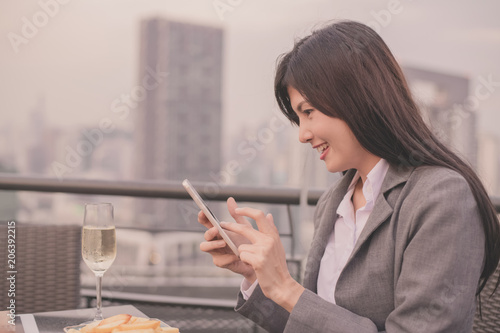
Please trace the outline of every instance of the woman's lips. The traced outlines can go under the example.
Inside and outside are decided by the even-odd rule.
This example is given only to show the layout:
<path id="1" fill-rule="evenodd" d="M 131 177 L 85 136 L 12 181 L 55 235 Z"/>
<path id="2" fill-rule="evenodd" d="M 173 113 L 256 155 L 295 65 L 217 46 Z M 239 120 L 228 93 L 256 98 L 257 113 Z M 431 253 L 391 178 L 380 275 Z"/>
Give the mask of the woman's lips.
<path id="1" fill-rule="evenodd" d="M 324 160 L 330 148 L 329 146 L 328 148 L 327 148 L 321 153 L 320 158 L 322 160 Z"/>

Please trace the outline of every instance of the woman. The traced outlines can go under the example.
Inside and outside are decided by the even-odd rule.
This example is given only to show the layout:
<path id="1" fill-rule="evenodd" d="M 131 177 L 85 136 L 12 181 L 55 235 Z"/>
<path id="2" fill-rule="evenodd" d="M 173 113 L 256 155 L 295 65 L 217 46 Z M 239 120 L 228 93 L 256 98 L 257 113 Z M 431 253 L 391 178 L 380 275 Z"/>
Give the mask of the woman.
<path id="1" fill-rule="evenodd" d="M 216 265 L 227 268 L 244 276 L 236 310 L 271 332 L 471 332 L 477 295 L 497 266 L 500 254 L 499 225 L 495 210 L 484 188 L 472 169 L 438 140 L 425 125 L 411 95 L 401 70 L 385 43 L 373 30 L 363 24 L 347 21 L 330 25 L 297 42 L 292 50 L 280 59 L 275 77 L 275 93 L 281 111 L 299 127 L 299 140 L 317 149 L 329 172 L 344 172 L 344 176 L 319 199 L 314 217 L 315 231 L 302 285 L 292 279 L 286 267 L 285 254 L 271 215 L 252 208 L 238 208 L 232 198 L 228 199 L 228 209 L 238 223 L 225 223 L 224 227 L 249 239 L 252 243 L 239 246 L 240 258 L 232 255 L 213 227 L 207 231 L 201 249 L 211 254 Z M 244 217 L 256 220 L 258 231 L 250 228 Z M 210 228 L 204 215 L 199 213 L 199 222 Z"/>

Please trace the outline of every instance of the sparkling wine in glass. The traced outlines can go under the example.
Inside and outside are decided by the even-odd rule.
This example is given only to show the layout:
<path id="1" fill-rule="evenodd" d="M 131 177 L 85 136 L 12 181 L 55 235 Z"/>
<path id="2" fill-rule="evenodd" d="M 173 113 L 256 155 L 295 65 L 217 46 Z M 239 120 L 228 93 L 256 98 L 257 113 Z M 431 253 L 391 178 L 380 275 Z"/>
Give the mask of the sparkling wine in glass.
<path id="1" fill-rule="evenodd" d="M 82 256 L 86 264 L 94 273 L 96 277 L 96 288 L 97 294 L 96 298 L 97 308 L 94 320 L 103 320 L 101 307 L 102 305 L 101 295 L 102 285 L 102 278 L 104 274 L 114 261 L 116 256 L 116 233 L 113 218 L 113 205 L 108 203 L 86 204 L 82 234 Z"/>

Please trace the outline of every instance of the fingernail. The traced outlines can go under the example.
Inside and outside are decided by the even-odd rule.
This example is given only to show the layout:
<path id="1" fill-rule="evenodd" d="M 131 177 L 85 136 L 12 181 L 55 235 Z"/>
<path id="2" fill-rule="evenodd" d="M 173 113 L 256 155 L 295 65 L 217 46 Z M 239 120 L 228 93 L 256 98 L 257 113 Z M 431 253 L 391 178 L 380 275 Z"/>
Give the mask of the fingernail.
<path id="1" fill-rule="evenodd" d="M 221 227 L 225 227 L 230 224 L 228 223 L 230 222 L 221 221 L 223 222 L 220 222 Z"/>
<path id="2" fill-rule="evenodd" d="M 241 208 L 237 208 L 236 207 L 235 212 L 241 211 Z"/>

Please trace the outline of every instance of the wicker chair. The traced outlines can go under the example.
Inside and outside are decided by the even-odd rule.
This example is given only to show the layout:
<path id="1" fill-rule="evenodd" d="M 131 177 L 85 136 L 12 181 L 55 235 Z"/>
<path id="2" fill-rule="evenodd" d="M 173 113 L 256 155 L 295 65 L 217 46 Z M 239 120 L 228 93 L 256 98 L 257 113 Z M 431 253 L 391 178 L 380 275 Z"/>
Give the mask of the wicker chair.
<path id="1" fill-rule="evenodd" d="M 500 274 L 500 264 L 494 273 L 488 281 L 481 293 L 481 298 L 482 308 L 481 306 L 482 319 L 479 313 L 479 309 L 477 310 L 474 321 L 473 330 L 474 333 L 489 333 L 500 332 L 500 286 L 492 296 L 490 295 L 493 291 Z"/>
<path id="2" fill-rule="evenodd" d="M 16 223 L 15 230 L 15 272 L 15 296 L 16 314 L 63 310 L 77 308 L 80 303 L 80 293 L 81 227 L 77 226 L 32 225 Z M 1 267 L 7 267 L 8 254 L 7 249 L 7 223 L 3 221 L 0 225 L 0 254 L 2 263 Z M 11 298 L 7 296 L 9 288 L 9 281 L 3 277 L 0 281 L 0 308 L 6 309 Z"/>

